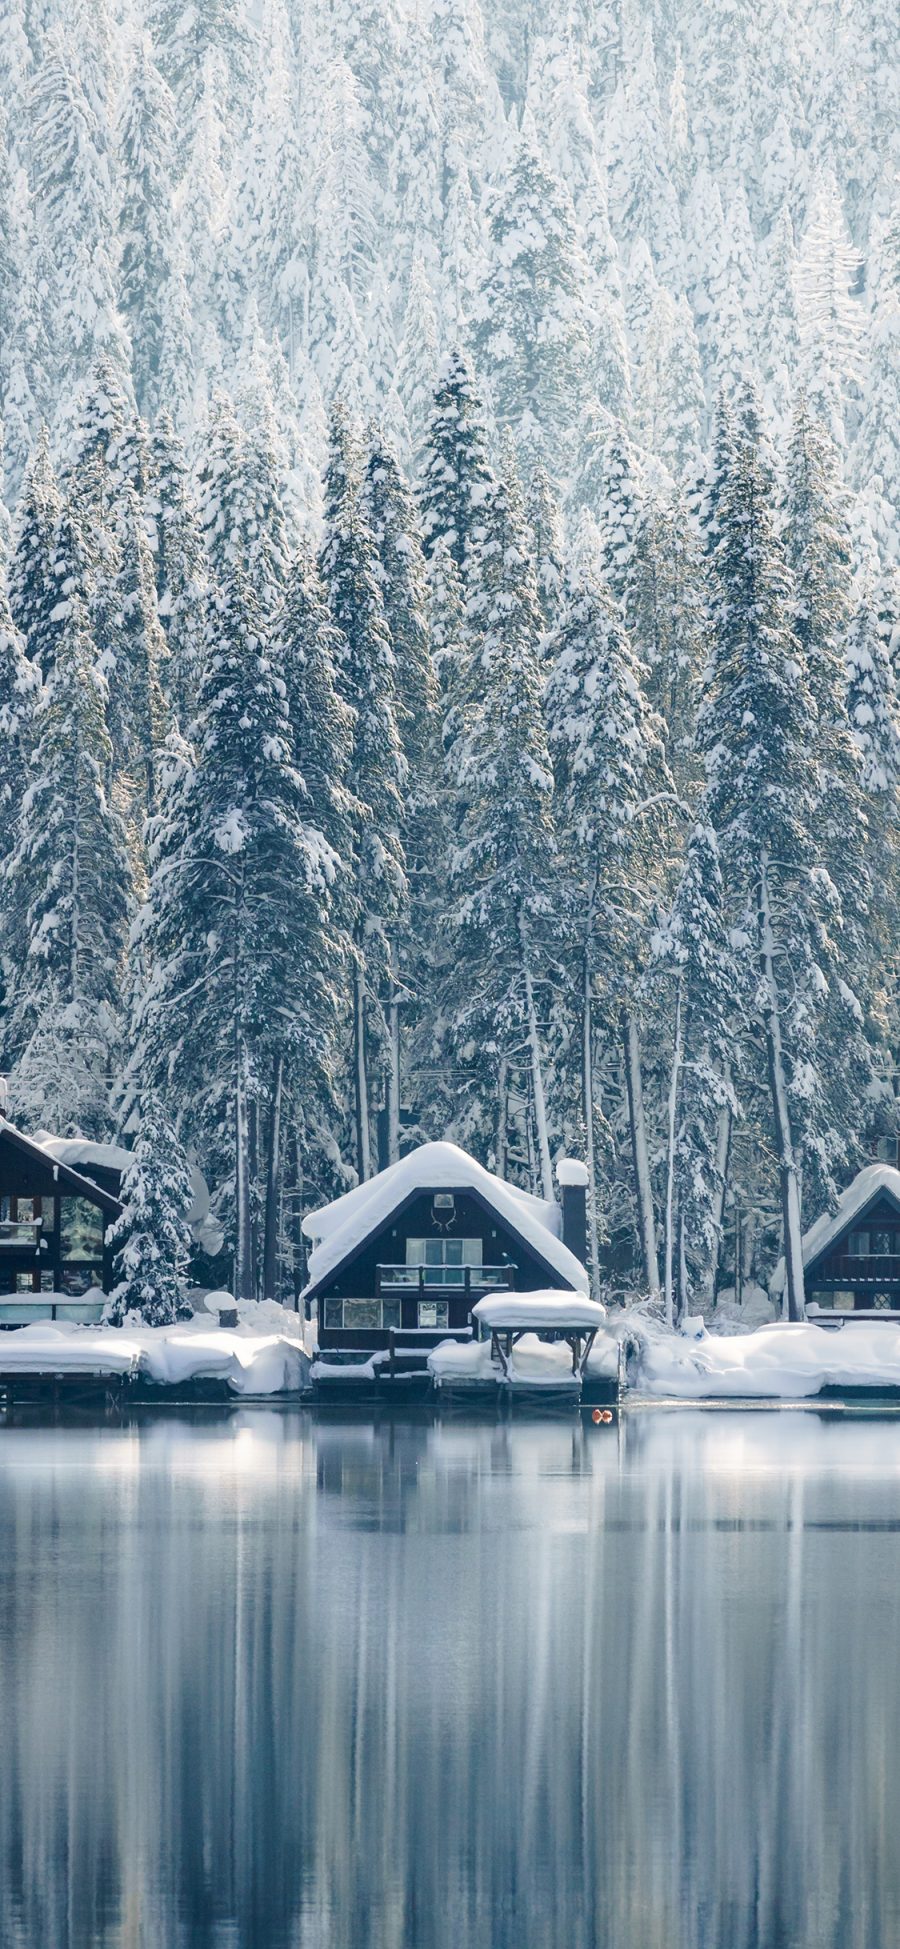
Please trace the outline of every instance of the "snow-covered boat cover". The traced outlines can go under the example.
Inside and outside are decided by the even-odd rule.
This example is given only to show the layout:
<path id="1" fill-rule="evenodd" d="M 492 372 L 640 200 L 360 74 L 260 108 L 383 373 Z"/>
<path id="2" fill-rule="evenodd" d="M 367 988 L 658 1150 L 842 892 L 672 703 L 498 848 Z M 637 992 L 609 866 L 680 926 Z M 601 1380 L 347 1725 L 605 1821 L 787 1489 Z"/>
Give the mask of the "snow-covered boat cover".
<path id="1" fill-rule="evenodd" d="M 317 1286 L 390 1217 L 400 1204 L 418 1190 L 472 1190 L 478 1192 L 499 1218 L 523 1239 L 575 1292 L 587 1295 L 588 1283 L 585 1268 L 560 1239 L 561 1214 L 555 1202 L 541 1200 L 496 1177 L 462 1149 L 447 1141 L 424 1143 L 401 1160 L 328 1205 L 304 1216 L 303 1232 L 315 1242 L 309 1261 L 309 1287 Z"/>
<path id="2" fill-rule="evenodd" d="M 637 1363 L 637 1391 L 658 1398 L 685 1400 L 758 1399 L 800 1400 L 817 1396 L 825 1388 L 900 1389 L 900 1325 L 886 1314 L 883 1321 L 857 1321 L 836 1330 L 811 1323 L 776 1323 L 748 1333 L 729 1335 L 709 1334 L 702 1326 L 688 1334 L 642 1329 Z"/>
<path id="3" fill-rule="evenodd" d="M 535 1292 L 491 1295 L 478 1301 L 472 1308 L 473 1315 L 490 1330 L 520 1330 L 539 1331 L 543 1329 L 585 1331 L 600 1329 L 606 1319 L 606 1310 L 603 1305 L 579 1294 L 552 1289 Z"/>
<path id="4" fill-rule="evenodd" d="M 834 1213 L 823 1213 L 804 1235 L 802 1246 L 803 1265 L 810 1265 L 824 1252 L 861 1211 L 865 1209 L 879 1193 L 886 1192 L 900 1204 L 900 1168 L 879 1161 L 863 1168 L 840 1196 Z M 785 1266 L 783 1257 L 777 1264 L 770 1283 L 770 1290 L 774 1295 L 783 1292 L 785 1280 Z"/>

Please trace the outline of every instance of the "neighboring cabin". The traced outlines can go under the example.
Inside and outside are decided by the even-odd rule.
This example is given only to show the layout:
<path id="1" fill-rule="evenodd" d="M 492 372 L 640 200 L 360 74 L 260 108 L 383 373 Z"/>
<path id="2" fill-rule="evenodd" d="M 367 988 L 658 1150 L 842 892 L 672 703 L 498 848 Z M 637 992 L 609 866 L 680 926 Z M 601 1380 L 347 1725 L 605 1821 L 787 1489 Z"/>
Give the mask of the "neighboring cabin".
<path id="1" fill-rule="evenodd" d="M 900 1311 L 900 1168 L 880 1161 L 862 1169 L 840 1196 L 835 1212 L 823 1214 L 804 1235 L 803 1245 L 806 1303 L 821 1310 L 850 1313 Z M 771 1292 L 778 1298 L 784 1291 L 784 1264 L 781 1260 L 771 1282 Z"/>
<path id="2" fill-rule="evenodd" d="M 105 1235 L 121 1209 L 117 1195 L 127 1153 L 111 1146 L 93 1145 L 81 1139 L 57 1139 L 42 1132 L 38 1138 L 29 1137 L 4 1120 L 0 1122 L 0 1295 L 39 1295 L 43 1292 L 62 1293 L 74 1299 L 94 1288 L 110 1289 L 112 1266 Z"/>
<path id="3" fill-rule="evenodd" d="M 452 1143 L 424 1143 L 388 1169 L 303 1220 L 304 1233 L 314 1242 L 304 1300 L 318 1305 L 318 1344 L 322 1354 L 369 1354 L 393 1345 L 425 1353 L 443 1339 L 473 1337 L 472 1307 L 480 1297 L 502 1291 L 587 1291 L 585 1201 L 586 1173 L 582 1165 L 564 1161 L 559 1168 L 561 1204 L 545 1202 L 496 1177 Z"/>

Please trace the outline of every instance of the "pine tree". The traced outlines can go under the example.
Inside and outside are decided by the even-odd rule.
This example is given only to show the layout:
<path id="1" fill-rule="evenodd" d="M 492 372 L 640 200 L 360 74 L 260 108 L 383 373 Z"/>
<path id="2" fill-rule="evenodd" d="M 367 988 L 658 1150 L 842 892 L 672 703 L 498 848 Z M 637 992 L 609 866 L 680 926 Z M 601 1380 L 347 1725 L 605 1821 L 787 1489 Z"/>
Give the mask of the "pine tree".
<path id="1" fill-rule="evenodd" d="M 173 207 L 175 112 L 172 96 L 152 59 L 146 40 L 138 46 L 118 129 L 118 150 L 122 182 L 119 215 L 120 248 L 119 285 L 121 307 L 130 332 L 135 390 L 140 409 L 149 416 L 163 404 L 172 404 L 164 385 L 190 361 L 185 274 Z"/>
<path id="2" fill-rule="evenodd" d="M 130 490 L 121 496 L 116 526 L 118 569 L 110 594 L 107 630 L 99 666 L 109 688 L 108 720 L 113 746 L 113 760 L 124 807 L 138 826 L 145 809 L 154 809 L 156 755 L 165 738 L 166 716 L 163 695 L 163 673 L 168 651 L 157 611 L 153 566 L 142 507 Z"/>
<path id="3" fill-rule="evenodd" d="M 690 1311 L 698 1299 L 710 1297 L 719 1250 L 722 1184 L 718 1158 L 720 1118 L 736 1108 L 729 1072 L 738 1017 L 740 985 L 727 930 L 725 898 L 715 832 L 702 816 L 693 829 L 672 907 L 652 943 L 648 980 L 656 984 L 662 973 L 673 981 L 673 1048 L 670 1079 L 666 1206 L 664 1293 L 668 1323 Z"/>
<path id="4" fill-rule="evenodd" d="M 534 556 L 539 598 L 544 622 L 548 628 L 553 622 L 561 595 L 564 571 L 564 549 L 562 521 L 558 502 L 546 467 L 538 466 L 532 474 L 526 495 L 525 516 Z"/>
<path id="5" fill-rule="evenodd" d="M 578 242 L 574 211 L 567 193 L 543 163 L 532 140 L 523 133 L 489 205 L 490 258 L 488 272 L 472 313 L 473 341 L 481 369 L 489 383 L 498 420 L 512 428 L 523 451 L 534 452 L 544 434 L 557 443 L 575 426 L 589 354 L 589 317 L 586 294 L 589 273 Z"/>
<path id="6" fill-rule="evenodd" d="M 493 491 L 494 477 L 489 458 L 483 413 L 471 367 L 463 352 L 456 348 L 447 358 L 439 376 L 429 428 L 419 496 L 426 553 L 431 554 L 440 540 L 446 541 L 457 567 L 464 574 L 484 532 L 487 504 Z"/>
<path id="7" fill-rule="evenodd" d="M 802 645 L 793 629 L 790 581 L 777 533 L 772 474 L 762 441 L 757 403 L 751 394 L 742 402 L 729 478 L 720 501 L 715 620 L 716 640 L 701 723 L 710 769 L 710 814 L 719 836 L 728 887 L 760 963 L 757 1007 L 766 1045 L 782 1202 L 790 1318 L 802 1317 L 804 1301 L 800 1177 L 803 1168 L 830 1184 L 847 1139 L 834 1124 L 825 1047 L 836 1058 L 833 1024 L 840 1015 L 845 1057 L 842 1091 L 854 1071 L 857 1092 L 865 1085 L 860 1064 L 860 1006 L 838 966 L 843 917 L 830 846 L 818 838 L 824 779 L 818 757 L 820 734 L 829 742 L 829 726 L 822 727 L 816 701 L 824 695 L 819 671 L 806 669 Z M 855 802 L 850 808 L 851 827 L 861 816 Z"/>
<path id="8" fill-rule="evenodd" d="M 587 1142 L 594 1228 L 598 1222 L 595 1155 L 597 1132 L 593 1071 L 595 1006 L 599 1004 L 614 1034 L 622 1033 L 630 1108 L 638 1225 L 647 1288 L 652 1295 L 659 1287 L 655 1217 L 643 1117 L 636 991 L 644 926 L 643 894 L 656 881 L 664 827 L 663 804 L 671 786 L 665 763 L 661 720 L 647 705 L 643 672 L 599 565 L 586 554 L 571 572 L 565 602 L 546 648 L 550 671 L 546 691 L 547 734 L 556 776 L 559 831 L 566 836 L 565 869 L 574 934 L 578 944 L 582 1027 L 582 1103 Z"/>
<path id="9" fill-rule="evenodd" d="M 421 470 L 428 430 L 438 364 L 438 328 L 430 286 L 421 254 L 417 251 L 412 262 L 402 336 L 395 374 L 396 389 L 404 410 L 409 431 L 412 471 L 415 478 Z"/>
<path id="10" fill-rule="evenodd" d="M 26 654 L 22 637 L 15 627 L 9 607 L 4 580 L 0 577 L 0 755 L 0 863 L 7 859 L 12 847 L 31 747 L 32 725 L 40 688 L 40 671 Z"/>
<path id="11" fill-rule="evenodd" d="M 197 511 L 192 495 L 185 455 L 168 413 L 162 412 L 155 423 L 151 452 L 151 483 L 146 509 L 151 533 L 157 595 L 157 612 L 165 633 L 167 654 L 159 672 L 171 707 L 181 728 L 186 728 L 192 716 L 201 673 L 209 572 L 204 552 Z"/>
<path id="12" fill-rule="evenodd" d="M 382 1006 L 392 963 L 392 943 L 403 922 L 407 897 L 406 865 L 401 834 L 407 771 L 397 720 L 396 661 L 384 609 L 374 540 L 360 503 L 359 460 L 342 407 L 333 410 L 330 460 L 326 481 L 325 528 L 320 568 L 334 622 L 345 641 L 337 673 L 341 694 L 354 713 L 354 735 L 348 785 L 356 804 L 353 841 L 357 904 L 356 941 L 358 960 L 355 989 L 354 1066 L 356 1109 L 357 1166 L 361 1180 L 371 1174 L 367 1063 L 367 1030 L 373 1027 L 383 1046 L 385 1032 Z"/>
<path id="13" fill-rule="evenodd" d="M 257 1278 L 251 1133 L 285 1072 L 318 1061 L 315 1019 L 308 1012 L 309 990 L 328 979 L 332 953 L 329 931 L 330 891 L 339 863 L 321 831 L 309 824 L 307 790 L 294 764 L 285 686 L 262 647 L 259 621 L 247 580 L 234 570 L 226 575 L 211 605 L 208 650 L 195 725 L 196 765 L 186 770 L 169 809 L 172 831 L 157 842 L 150 891 L 150 934 L 164 950 L 139 1001 L 136 1022 L 145 1084 L 170 1087 L 184 1106 L 184 1127 L 229 1186 L 233 1216 L 236 1298 L 254 1298 Z"/>
<path id="14" fill-rule="evenodd" d="M 483 1087 L 485 1064 L 496 1081 L 498 1066 L 522 1051 L 529 1073 L 542 1195 L 553 1195 L 549 1127 L 537 993 L 550 972 L 555 842 L 552 815 L 552 778 L 542 719 L 538 644 L 542 622 L 518 486 L 513 481 L 499 483 L 489 504 L 487 534 L 480 550 L 465 623 L 471 639 L 472 704 L 468 721 L 452 747 L 452 779 L 459 807 L 459 836 L 451 858 L 449 928 L 455 956 L 446 1008 L 452 1043 L 463 1062 L 476 1060 L 477 1086 Z M 499 1151 L 505 1150 L 505 1130 L 498 1128 Z M 500 1127 L 504 1120 L 501 1091 Z"/>
<path id="15" fill-rule="evenodd" d="M 185 1153 L 158 1097 L 148 1093 L 140 1100 L 138 1129 L 131 1160 L 122 1177 L 120 1194 L 123 1210 L 107 1233 L 107 1245 L 113 1247 L 115 1283 L 106 1308 L 106 1319 L 119 1327 L 134 1318 L 151 1327 L 165 1326 L 191 1314 L 186 1297 L 186 1272 L 192 1246 L 188 1218 L 193 1202 L 193 1187 Z"/>
<path id="16" fill-rule="evenodd" d="M 34 723 L 35 743 L 14 846 L 5 866 L 3 902 L 4 960 L 9 966 L 14 942 L 18 977 L 7 1002 L 3 1031 L 4 1066 L 10 1069 L 10 1102 L 13 1116 L 65 1133 L 103 1134 L 108 1124 L 108 1094 L 119 1031 L 118 1016 L 131 885 L 123 831 L 104 790 L 112 753 L 105 718 L 106 690 L 79 600 L 73 600 Z"/>
<path id="17" fill-rule="evenodd" d="M 52 662 L 56 636 L 54 612 L 59 596 L 54 572 L 55 538 L 61 505 L 58 487 L 50 458 L 47 429 L 43 426 L 23 482 L 22 494 L 16 510 L 13 544 L 9 573 L 9 597 L 14 622 L 23 639 L 28 656 L 46 676 Z"/>

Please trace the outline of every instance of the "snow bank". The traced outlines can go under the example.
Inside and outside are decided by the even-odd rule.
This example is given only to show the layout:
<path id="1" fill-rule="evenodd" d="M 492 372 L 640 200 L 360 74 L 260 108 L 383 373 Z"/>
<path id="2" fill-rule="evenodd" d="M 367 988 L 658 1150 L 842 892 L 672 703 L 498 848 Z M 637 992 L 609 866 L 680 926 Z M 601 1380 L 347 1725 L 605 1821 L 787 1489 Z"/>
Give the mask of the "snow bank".
<path id="1" fill-rule="evenodd" d="M 561 1219 L 558 1205 L 531 1196 L 493 1175 L 456 1145 L 441 1141 L 420 1145 L 407 1156 L 318 1211 L 307 1214 L 301 1223 L 305 1235 L 316 1242 L 309 1258 L 309 1289 L 318 1285 L 391 1216 L 408 1197 L 420 1190 L 475 1190 L 512 1230 L 520 1235 L 576 1293 L 588 1294 L 586 1269 L 562 1243 L 559 1234 Z"/>
<path id="2" fill-rule="evenodd" d="M 606 1320 L 606 1310 L 601 1304 L 576 1293 L 550 1289 L 534 1292 L 490 1295 L 478 1301 L 472 1308 L 473 1315 L 488 1329 L 535 1329 L 539 1327 L 557 1330 L 597 1330 Z"/>
<path id="3" fill-rule="evenodd" d="M 900 1388 L 900 1322 L 885 1321 L 851 1322 L 840 1328 L 825 1328 L 809 1323 L 774 1323 L 744 1334 L 710 1335 L 702 1324 L 693 1323 L 690 1334 L 671 1334 L 644 1321 L 630 1325 L 640 1345 L 632 1375 L 638 1392 L 657 1398 L 700 1399 L 805 1399 L 815 1397 L 825 1388 Z"/>
<path id="4" fill-rule="evenodd" d="M 38 1322 L 0 1335 L 0 1373 L 134 1375 L 169 1387 L 199 1379 L 222 1379 L 237 1394 L 264 1395 L 307 1390 L 310 1363 L 298 1338 L 283 1331 L 262 1333 L 243 1323 L 231 1330 L 221 1330 L 199 1319 L 171 1327 L 145 1328 L 86 1327 L 64 1322 Z"/>
<path id="5" fill-rule="evenodd" d="M 535 1387 L 543 1385 L 556 1387 L 573 1380 L 571 1350 L 565 1342 L 547 1343 L 533 1333 L 527 1333 L 514 1345 L 510 1367 L 511 1380 Z M 491 1344 L 488 1340 L 480 1342 L 443 1342 L 428 1356 L 428 1367 L 439 1387 L 453 1381 L 479 1381 L 505 1383 L 500 1363 L 491 1361 Z"/>

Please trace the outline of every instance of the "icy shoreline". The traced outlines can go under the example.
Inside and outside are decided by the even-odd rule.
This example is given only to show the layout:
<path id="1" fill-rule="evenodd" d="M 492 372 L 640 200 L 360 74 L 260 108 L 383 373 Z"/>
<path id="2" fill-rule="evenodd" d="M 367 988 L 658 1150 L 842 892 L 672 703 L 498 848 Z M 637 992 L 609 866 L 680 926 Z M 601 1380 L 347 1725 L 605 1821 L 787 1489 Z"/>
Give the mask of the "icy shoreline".
<path id="1" fill-rule="evenodd" d="M 710 1333 L 701 1320 L 690 1322 L 684 1332 L 670 1333 L 645 1318 L 630 1321 L 631 1337 L 637 1343 L 629 1364 L 629 1387 L 643 1397 L 699 1401 L 752 1399 L 795 1400 L 814 1398 L 826 1389 L 868 1389 L 873 1391 L 900 1390 L 900 1321 L 886 1316 L 884 1321 L 851 1321 L 838 1329 L 807 1323 L 770 1323 L 747 1332 Z"/>

